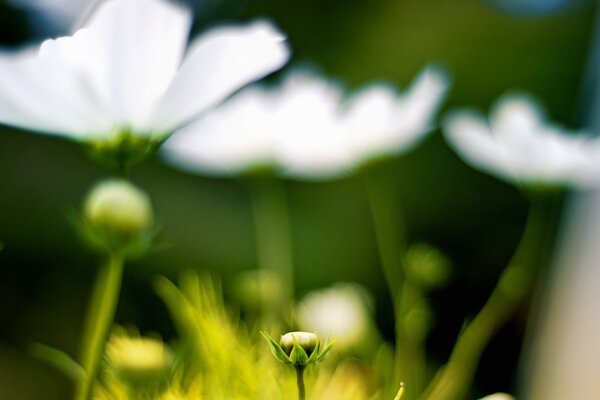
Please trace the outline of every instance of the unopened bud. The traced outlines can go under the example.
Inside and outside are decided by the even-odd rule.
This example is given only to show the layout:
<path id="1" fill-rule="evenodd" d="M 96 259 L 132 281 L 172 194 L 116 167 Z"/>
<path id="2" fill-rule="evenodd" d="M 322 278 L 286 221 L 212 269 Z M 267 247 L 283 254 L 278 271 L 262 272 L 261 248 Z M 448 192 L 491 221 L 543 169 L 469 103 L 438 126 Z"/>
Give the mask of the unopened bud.
<path id="1" fill-rule="evenodd" d="M 282 336 L 279 343 L 274 340 L 265 332 L 261 332 L 262 334 L 269 343 L 273 356 L 278 360 L 285 364 L 297 366 L 316 365 L 324 361 L 331 349 L 335 341 L 328 342 L 322 348 L 317 334 L 305 332 L 290 332 Z"/>
<path id="2" fill-rule="evenodd" d="M 315 349 L 319 344 L 319 339 L 316 334 L 307 332 L 289 332 L 282 336 L 280 340 L 280 346 L 289 357 L 296 342 L 305 352 L 309 358 Z"/>
<path id="3" fill-rule="evenodd" d="M 84 218 L 95 240 L 105 247 L 111 250 L 125 249 L 134 245 L 147 235 L 153 223 L 153 213 L 151 203 L 148 195 L 127 181 L 118 179 L 101 182 L 94 187 L 86 198 L 84 205 Z"/>

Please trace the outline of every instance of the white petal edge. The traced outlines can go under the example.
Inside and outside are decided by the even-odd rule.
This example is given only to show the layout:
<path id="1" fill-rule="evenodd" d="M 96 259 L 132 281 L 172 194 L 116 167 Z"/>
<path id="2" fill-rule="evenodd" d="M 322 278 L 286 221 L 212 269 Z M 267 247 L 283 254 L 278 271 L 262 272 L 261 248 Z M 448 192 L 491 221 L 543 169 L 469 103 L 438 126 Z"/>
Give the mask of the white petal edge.
<path id="1" fill-rule="evenodd" d="M 506 180 L 513 182 L 517 181 L 517 177 L 513 173 L 509 157 L 504 148 L 495 141 L 491 131 L 485 119 L 481 114 L 471 110 L 454 111 L 444 118 L 443 125 L 443 129 L 446 140 L 451 146 L 466 163 L 476 168 L 492 174 Z"/>
<path id="2" fill-rule="evenodd" d="M 149 124 L 159 130 L 169 132 L 189 121 L 200 113 L 222 101 L 231 94 L 247 84 L 264 76 L 282 67 L 288 60 L 290 53 L 283 34 L 267 21 L 257 21 L 246 26 L 238 27 L 227 26 L 216 28 L 202 35 L 192 43 L 181 67 L 167 92 L 155 109 Z"/>
<path id="3" fill-rule="evenodd" d="M 112 124 L 90 89 L 91 81 L 73 60 L 65 61 L 60 53 L 68 47 L 85 47 L 88 42 L 84 30 L 71 37 L 44 42 L 40 48 L 32 48 L 13 53 L 0 53 L 0 122 L 31 130 L 78 139 L 82 139 L 88 134 L 92 135 L 102 130 L 110 130 Z"/>

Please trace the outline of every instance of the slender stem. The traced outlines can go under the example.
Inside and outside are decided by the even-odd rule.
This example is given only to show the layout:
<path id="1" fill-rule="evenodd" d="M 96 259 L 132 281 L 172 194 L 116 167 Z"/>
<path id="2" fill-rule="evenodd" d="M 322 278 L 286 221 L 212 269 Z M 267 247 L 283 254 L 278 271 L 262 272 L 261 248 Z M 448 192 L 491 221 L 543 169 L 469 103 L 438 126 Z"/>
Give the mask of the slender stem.
<path id="1" fill-rule="evenodd" d="M 412 321 L 409 320 L 409 315 L 415 308 L 420 306 L 428 309 L 428 306 L 421 304 L 427 302 L 426 296 L 422 289 L 418 287 L 408 279 L 405 279 L 401 292 L 401 297 L 400 304 L 403 321 L 403 329 L 401 350 L 402 364 L 411 368 L 407 371 L 411 374 L 402 378 L 405 379 L 410 379 L 410 389 L 407 394 L 411 398 L 415 398 L 417 394 L 421 392 L 425 384 L 427 368 L 425 345 L 426 335 L 421 326 L 415 327 L 414 316 Z"/>
<path id="2" fill-rule="evenodd" d="M 443 367 L 422 396 L 423 400 L 450 400 L 461 399 L 465 397 L 473 380 L 480 357 L 487 345 L 499 329 L 510 319 L 527 296 L 531 293 L 536 280 L 538 267 L 541 263 L 542 255 L 547 239 L 548 227 L 552 222 L 549 214 L 548 203 L 541 199 L 533 199 L 525 229 L 520 242 L 512 259 L 501 275 L 497 284 L 484 306 L 476 316 L 465 328 L 459 337 L 452 352 L 448 363 Z"/>
<path id="3" fill-rule="evenodd" d="M 93 384 L 98 374 L 104 352 L 107 336 L 112 325 L 120 291 L 124 263 L 121 255 L 112 254 L 101 268 L 96 279 L 88 311 L 86 325 L 84 333 L 81 362 L 87 377 L 82 380 L 76 391 L 76 400 L 89 400 L 92 394 Z"/>
<path id="4" fill-rule="evenodd" d="M 402 291 L 406 284 L 403 274 L 402 265 L 402 258 L 406 248 L 403 216 L 398 196 L 392 196 L 388 187 L 377 170 L 373 171 L 367 170 L 364 176 L 369 204 L 371 211 L 380 261 L 392 301 L 395 321 L 395 357 L 393 377 L 392 381 L 396 382 L 401 380 L 410 381 L 410 365 L 404 358 L 406 351 L 404 333 L 404 312 Z M 410 385 L 413 390 L 415 385 Z"/>
<path id="5" fill-rule="evenodd" d="M 298 400 L 305 400 L 306 396 L 305 389 L 304 376 L 305 366 L 301 365 L 296 365 L 295 368 L 297 381 L 298 393 Z"/>
<path id="6" fill-rule="evenodd" d="M 288 208 L 284 183 L 276 178 L 259 178 L 251 182 L 252 202 L 256 233 L 257 255 L 259 267 L 277 277 L 281 283 L 280 297 L 278 302 L 270 302 L 265 305 L 265 311 L 270 314 L 271 320 L 280 313 L 285 317 L 290 309 L 294 291 L 293 262 Z"/>

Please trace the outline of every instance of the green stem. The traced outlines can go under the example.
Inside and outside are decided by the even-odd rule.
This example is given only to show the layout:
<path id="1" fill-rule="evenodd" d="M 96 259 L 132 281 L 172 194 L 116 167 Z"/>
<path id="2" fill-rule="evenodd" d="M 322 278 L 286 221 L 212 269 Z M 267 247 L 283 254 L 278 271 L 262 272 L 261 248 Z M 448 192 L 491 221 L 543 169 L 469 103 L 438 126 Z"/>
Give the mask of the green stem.
<path id="1" fill-rule="evenodd" d="M 305 400 L 306 396 L 305 389 L 304 376 L 305 366 L 301 365 L 295 366 L 295 368 L 297 381 L 298 393 L 298 399 L 301 400 Z"/>
<path id="2" fill-rule="evenodd" d="M 275 302 L 271 301 L 265 305 L 265 310 L 269 315 L 270 322 L 277 320 L 276 316 L 287 317 L 289 313 L 294 295 L 293 259 L 292 254 L 289 217 L 284 182 L 275 178 L 258 178 L 251 182 L 252 203 L 256 233 L 257 255 L 259 267 L 277 277 L 281 283 L 281 291 L 279 301 Z"/>
<path id="3" fill-rule="evenodd" d="M 403 342 L 400 347 L 401 351 L 402 363 L 405 367 L 404 371 L 410 373 L 410 375 L 405 375 L 402 379 L 407 381 L 410 386 L 408 393 L 409 398 L 416 398 L 417 394 L 421 392 L 425 384 L 427 368 L 426 353 L 425 346 L 426 334 L 421 327 L 415 327 L 414 317 L 409 321 L 410 313 L 418 306 L 427 301 L 425 293 L 408 279 L 405 279 L 401 293 L 400 308 L 403 322 L 402 326 L 403 330 L 402 336 Z"/>
<path id="4" fill-rule="evenodd" d="M 411 375 L 409 371 L 410 366 L 404 358 L 405 350 L 403 315 L 404 308 L 402 304 L 403 297 L 402 292 L 405 285 L 402 267 L 402 258 L 406 248 L 403 216 L 401 210 L 401 205 L 398 196 L 391 196 L 388 186 L 377 171 L 367 171 L 364 175 L 369 205 L 371 211 L 377 246 L 385 280 L 392 300 L 395 322 L 395 356 L 393 377 L 392 382 L 409 381 L 408 377 Z M 413 389 L 414 385 L 407 385 Z M 413 397 L 409 394 L 409 398 Z"/>
<path id="5" fill-rule="evenodd" d="M 86 375 L 77 388 L 75 400 L 89 400 L 92 394 L 93 384 L 98 374 L 103 356 L 106 342 L 109 331 L 112 325 L 118 301 L 123 273 L 124 260 L 121 255 L 112 254 L 101 268 L 96 279 L 88 311 L 86 325 L 84 333 L 81 363 Z"/>
<path id="6" fill-rule="evenodd" d="M 501 327 L 508 321 L 531 292 L 536 281 L 538 268 L 541 263 L 547 239 L 548 227 L 552 225 L 552 219 L 551 210 L 546 206 L 553 205 L 539 198 L 535 198 L 532 202 L 526 226 L 520 242 L 514 255 L 507 267 L 502 273 L 496 286 L 484 306 L 476 316 L 464 329 L 457 341 L 447 364 L 440 370 L 423 395 L 422 400 L 452 400 L 465 398 L 473 380 L 479 360 L 486 346 Z"/>

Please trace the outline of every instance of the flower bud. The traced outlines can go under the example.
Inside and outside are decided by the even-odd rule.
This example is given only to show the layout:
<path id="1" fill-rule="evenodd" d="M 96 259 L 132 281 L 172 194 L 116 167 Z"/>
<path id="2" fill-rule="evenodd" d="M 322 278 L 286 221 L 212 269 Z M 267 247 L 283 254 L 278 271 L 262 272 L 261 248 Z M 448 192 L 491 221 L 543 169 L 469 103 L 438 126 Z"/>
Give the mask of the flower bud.
<path id="1" fill-rule="evenodd" d="M 93 237 L 101 246 L 110 250 L 121 250 L 133 246 L 148 234 L 153 222 L 153 215 L 151 203 L 148 195 L 127 181 L 118 179 L 105 181 L 96 185 L 87 196 L 84 205 L 84 218 Z"/>
<path id="2" fill-rule="evenodd" d="M 494 393 L 496 394 L 489 395 L 479 400 L 514 400 L 514 397 L 508 394 L 504 393 Z"/>
<path id="3" fill-rule="evenodd" d="M 265 332 L 261 332 L 264 337 L 268 342 L 270 346 L 272 354 L 276 359 L 285 364 L 296 366 L 316 365 L 325 360 L 335 341 L 329 342 L 322 347 L 319 339 L 317 335 L 313 333 L 303 332 L 289 332 L 282 336 L 279 343 L 274 340 Z"/>
<path id="4" fill-rule="evenodd" d="M 437 288 L 444 286 L 450 278 L 452 271 L 451 261 L 439 250 L 427 244 L 415 244 L 409 248 L 404 258 L 404 266 L 407 277 L 424 290 L 428 291 Z"/>
<path id="5" fill-rule="evenodd" d="M 280 346 L 289 357 L 294 347 L 295 342 L 305 351 L 309 358 L 319 343 L 319 339 L 316 334 L 307 332 L 290 332 L 282 336 L 280 340 Z"/>

